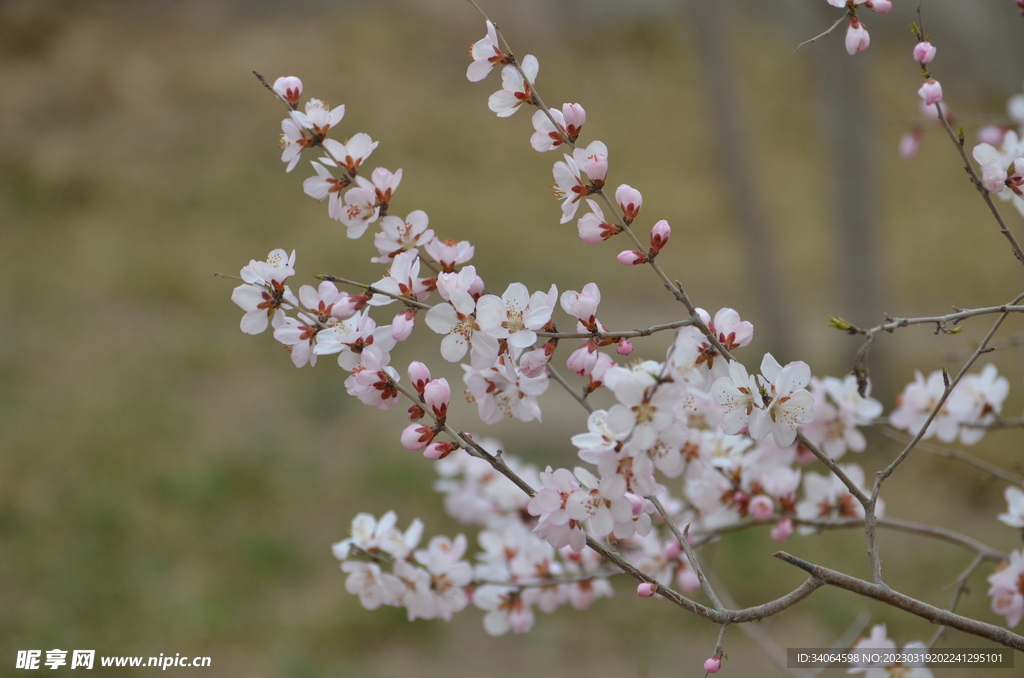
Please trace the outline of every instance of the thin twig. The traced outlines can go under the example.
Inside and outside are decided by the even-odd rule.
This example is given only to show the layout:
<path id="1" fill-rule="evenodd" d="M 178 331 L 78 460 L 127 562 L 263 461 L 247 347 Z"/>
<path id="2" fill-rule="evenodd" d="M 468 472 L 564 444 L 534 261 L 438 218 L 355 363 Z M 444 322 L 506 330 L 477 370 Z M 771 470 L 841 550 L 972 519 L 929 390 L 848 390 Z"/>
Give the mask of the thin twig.
<path id="1" fill-rule="evenodd" d="M 946 458 L 957 460 L 972 466 L 994 477 L 1005 480 L 1015 485 L 1024 485 L 1024 476 L 1012 473 L 981 459 L 960 450 L 945 447 L 926 441 L 918 441 L 917 447 L 925 452 Z M 908 442 L 912 437 L 907 434 L 887 426 L 881 429 L 882 434 L 904 443 Z"/>
<path id="2" fill-rule="evenodd" d="M 775 663 L 778 668 L 796 678 L 811 678 L 808 672 L 798 671 L 787 667 L 787 655 L 771 637 L 760 624 L 742 624 L 738 626 L 746 635 L 757 643 L 765 654 Z M 716 579 L 714 587 L 723 603 L 734 609 L 738 604 L 721 582 Z"/>
<path id="3" fill-rule="evenodd" d="M 397 294 L 382 290 L 371 285 L 331 275 L 313 275 L 319 280 L 350 285 L 364 290 L 369 294 L 374 295 L 379 294 L 401 302 L 408 306 L 426 310 L 433 308 L 433 305 L 429 304 Z"/>
<path id="4" fill-rule="evenodd" d="M 938 316 L 910 318 L 887 318 L 887 322 L 871 328 L 860 328 L 839 319 L 835 319 L 843 324 L 842 329 L 851 334 L 861 334 L 870 337 L 882 331 L 892 332 L 896 329 L 919 324 L 936 324 L 935 333 L 943 332 L 949 334 L 957 333 L 957 330 L 950 330 L 945 326 L 949 324 L 958 325 L 961 320 L 982 315 L 1002 313 L 1024 313 L 1024 306 L 1017 306 L 1015 302 L 1023 297 L 1018 296 L 1013 303 L 996 306 L 972 309 L 959 309 L 954 313 Z"/>
<path id="5" fill-rule="evenodd" d="M 652 326 L 644 329 L 624 331 L 602 331 L 565 333 L 539 330 L 535 332 L 538 336 L 549 338 L 566 339 L 579 339 L 610 340 L 646 337 L 658 332 L 676 329 L 694 324 L 692 319 L 688 318 L 683 320 Z"/>
<path id="6" fill-rule="evenodd" d="M 579 393 L 567 382 L 563 376 L 559 373 L 549 364 L 546 367 L 548 375 L 563 387 L 564 390 L 568 393 L 590 413 L 594 411 L 593 406 L 586 400 L 585 396 Z"/>
<path id="7" fill-rule="evenodd" d="M 876 526 L 893 530 L 927 537 L 953 544 L 969 550 L 989 561 L 998 562 L 1006 558 L 1006 554 L 995 549 L 973 538 L 948 529 L 889 517 L 877 517 Z M 839 519 L 830 521 L 806 519 L 792 517 L 794 524 L 810 526 L 820 529 L 836 529 L 864 527 L 864 520 L 857 518 Z"/>
<path id="8" fill-rule="evenodd" d="M 681 534 L 678 527 L 656 496 L 647 497 L 661 515 L 684 551 L 688 560 L 698 579 L 700 586 L 717 611 L 723 611 L 724 607 L 715 593 L 701 567 L 696 555 L 688 539 L 688 525 Z"/>
<path id="9" fill-rule="evenodd" d="M 991 198 L 990 192 L 984 187 L 964 149 L 963 138 L 954 134 L 940 104 L 935 103 L 938 117 L 960 154 L 966 169 L 973 183 L 992 213 L 998 224 L 1001 232 L 1010 243 L 1014 256 L 1024 265 L 1024 252 L 1010 231 Z"/>
<path id="10" fill-rule="evenodd" d="M 869 504 L 865 506 L 865 532 L 868 544 L 868 551 L 875 582 L 882 583 L 881 560 L 877 550 L 877 537 L 875 527 L 877 521 L 875 508 L 882 484 L 906 458 L 925 434 L 931 424 L 956 386 L 974 363 L 986 350 L 987 345 L 1009 313 L 1005 311 L 998 318 L 973 354 L 963 366 L 954 379 L 947 384 L 941 396 L 916 434 L 895 459 L 884 469 L 877 472 Z M 1024 299 L 1024 293 L 1014 299 L 1013 305 Z"/>
<path id="11" fill-rule="evenodd" d="M 795 51 L 797 51 L 806 44 L 810 44 L 823 37 L 827 36 L 839 26 L 844 20 L 848 18 L 849 12 L 840 17 L 832 26 L 822 33 L 800 43 L 797 47 Z"/>
<path id="12" fill-rule="evenodd" d="M 964 571 L 960 575 L 954 583 L 956 585 L 952 599 L 947 609 L 951 612 L 955 611 L 961 597 L 967 590 L 967 580 L 985 559 L 979 554 Z M 927 644 L 928 648 L 932 648 L 946 630 L 946 626 L 940 626 L 935 632 Z"/>

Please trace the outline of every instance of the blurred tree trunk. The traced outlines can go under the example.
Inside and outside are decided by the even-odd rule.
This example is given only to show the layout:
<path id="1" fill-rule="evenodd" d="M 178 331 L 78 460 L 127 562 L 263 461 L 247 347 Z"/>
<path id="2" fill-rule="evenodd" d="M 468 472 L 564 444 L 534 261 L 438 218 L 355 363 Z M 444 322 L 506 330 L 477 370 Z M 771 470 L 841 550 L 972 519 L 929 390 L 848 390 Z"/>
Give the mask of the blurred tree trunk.
<path id="1" fill-rule="evenodd" d="M 828 187 L 830 203 L 824 225 L 834 233 L 836 273 L 840 293 L 830 314 L 840 316 L 860 326 L 873 326 L 882 321 L 883 310 L 879 279 L 879 257 L 876 238 L 877 205 L 874 197 L 877 189 L 872 180 L 876 173 L 872 150 L 876 144 L 877 125 L 873 124 L 864 89 L 865 54 L 851 56 L 845 51 L 844 39 L 846 24 L 840 24 L 831 35 L 801 49 L 814 52 L 808 56 L 815 62 L 821 107 L 817 116 L 822 122 L 821 132 L 826 150 L 825 173 L 831 183 Z M 794 31 L 795 44 L 818 34 L 834 23 L 841 11 L 824 2 L 809 4 L 800 0 L 787 0 L 785 7 Z M 882 391 L 888 386 L 884 346 L 877 344 L 872 347 L 869 365 L 875 382 L 884 381 Z"/>
<path id="2" fill-rule="evenodd" d="M 708 111 L 722 183 L 729 187 L 727 191 L 745 253 L 746 267 L 753 277 L 749 282 L 757 305 L 764 310 L 757 324 L 758 344 L 785 363 L 797 347 L 793 347 L 789 319 L 790 311 L 782 290 L 773 225 L 760 186 L 754 177 L 749 128 L 737 97 L 735 71 L 727 56 L 731 29 L 726 13 L 730 4 L 724 0 L 697 0 L 687 3 L 694 23 L 708 104 Z"/>

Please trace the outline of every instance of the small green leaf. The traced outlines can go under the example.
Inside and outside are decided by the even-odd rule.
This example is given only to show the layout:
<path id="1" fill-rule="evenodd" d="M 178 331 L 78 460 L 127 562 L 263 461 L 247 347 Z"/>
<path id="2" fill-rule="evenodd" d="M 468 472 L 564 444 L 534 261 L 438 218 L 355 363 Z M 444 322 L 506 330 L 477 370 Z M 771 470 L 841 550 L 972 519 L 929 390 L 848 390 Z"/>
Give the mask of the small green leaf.
<path id="1" fill-rule="evenodd" d="M 829 321 L 828 326 L 844 331 L 849 331 L 853 329 L 853 325 L 840 317 L 829 316 Z"/>

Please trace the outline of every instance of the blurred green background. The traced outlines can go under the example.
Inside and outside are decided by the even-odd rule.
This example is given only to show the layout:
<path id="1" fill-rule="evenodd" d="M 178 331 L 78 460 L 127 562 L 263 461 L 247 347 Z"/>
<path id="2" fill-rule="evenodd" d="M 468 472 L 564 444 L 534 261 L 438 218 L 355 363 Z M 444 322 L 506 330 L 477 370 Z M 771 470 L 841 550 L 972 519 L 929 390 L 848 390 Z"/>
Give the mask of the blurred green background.
<path id="1" fill-rule="evenodd" d="M 369 237 L 353 242 L 300 187 L 309 165 L 285 175 L 276 142 L 283 110 L 250 74 L 299 75 L 309 95 L 348 107 L 341 134 L 365 132 L 381 142 L 370 165 L 405 170 L 391 213 L 425 209 L 440 236 L 474 241 L 477 266 L 494 290 L 521 279 L 534 289 L 602 283 L 602 321 L 614 328 L 641 327 L 681 316 L 652 275 L 613 262 L 621 243 L 583 246 L 549 194 L 551 155 L 531 151 L 528 112 L 500 121 L 485 108 L 498 76 L 476 85 L 464 79 L 467 47 L 483 35 L 483 19 L 462 0 L 151 2 L 0 1 L 0 337 L 0 667 L 11 676 L 17 649 L 96 649 L 98 655 L 209 655 L 214 667 L 167 675 L 264 676 L 529 675 L 692 676 L 714 645 L 717 629 L 659 602 L 638 600 L 624 581 L 615 600 L 543 616 L 528 636 L 489 639 L 472 609 L 451 622 L 407 622 L 401 610 L 364 611 L 348 593 L 329 545 L 345 537 L 355 513 L 397 510 L 402 527 L 419 515 L 431 534 L 461 531 L 441 510 L 428 463 L 397 445 L 402 414 L 371 411 L 347 397 L 334 361 L 297 371 L 270 336 L 242 336 L 226 275 L 277 247 L 298 250 L 296 285 L 324 272 L 371 281 L 379 275 Z M 838 12 L 822 1 L 708 3 L 531 1 L 485 4 L 518 52 L 540 58 L 539 91 L 550 105 L 579 101 L 589 113 L 583 140 L 602 139 L 610 147 L 610 184 L 630 183 L 644 194 L 643 228 L 667 218 L 675 232 L 661 263 L 705 309 L 733 306 L 759 329 L 747 363 L 771 349 L 782 362 L 805 358 L 817 375 L 846 373 L 859 342 L 826 327 L 828 314 L 875 325 L 883 315 L 928 315 L 1011 300 L 1024 278 L 944 135 L 929 126 L 919 157 L 905 163 L 895 153 L 900 134 L 917 124 L 918 69 L 910 59 L 912 3 L 899 2 L 891 16 L 865 16 L 874 45 L 851 60 L 842 49 L 842 31 L 795 52 L 796 44 L 829 26 Z M 1009 2 L 986 8 L 925 1 L 925 26 L 940 49 L 933 70 L 969 139 L 981 124 L 1003 122 L 1005 99 L 1021 90 L 1024 21 Z M 1020 536 L 997 522 L 1003 487 L 971 469 L 919 454 L 886 487 L 890 515 L 947 525 L 1009 551 Z M 829 646 L 866 609 L 902 644 L 931 636 L 928 623 L 825 589 L 785 616 L 761 623 L 781 646 Z M 914 370 L 956 369 L 990 324 L 981 319 L 953 338 L 920 327 L 880 337 L 871 353 L 875 393 L 888 409 Z M 731 536 L 703 553 L 740 605 L 757 604 L 794 587 L 803 578 L 770 556 L 776 546 L 759 530 Z M 570 464 L 574 454 L 565 436 L 585 429 L 585 413 L 552 387 L 543 425 L 478 425 L 469 405 L 454 409 L 461 426 L 504 439 L 510 452 L 538 463 Z M 881 542 L 891 585 L 940 606 L 970 554 L 910 537 L 885 534 Z M 855 574 L 867 575 L 862 534 L 832 534 L 788 542 L 787 551 Z M 726 636 L 732 675 L 782 675 L 739 629 Z M 972 452 L 1009 468 L 1024 463 L 1020 434 L 992 434 Z M 1007 416 L 1021 412 L 1022 354 L 1013 348 L 988 356 L 1012 382 Z M 961 610 L 998 624 L 988 607 L 983 566 Z M 894 443 L 873 435 L 871 449 L 857 458 L 872 472 L 892 457 Z M 665 340 L 638 345 L 637 355 L 661 357 Z M 436 338 L 422 327 L 424 355 L 434 356 Z M 1008 207 L 1003 213 L 1020 239 L 1022 218 Z M 1024 328 L 1011 317 L 999 336 L 1013 338 Z M 951 633 L 951 646 L 978 646 L 981 641 Z"/>

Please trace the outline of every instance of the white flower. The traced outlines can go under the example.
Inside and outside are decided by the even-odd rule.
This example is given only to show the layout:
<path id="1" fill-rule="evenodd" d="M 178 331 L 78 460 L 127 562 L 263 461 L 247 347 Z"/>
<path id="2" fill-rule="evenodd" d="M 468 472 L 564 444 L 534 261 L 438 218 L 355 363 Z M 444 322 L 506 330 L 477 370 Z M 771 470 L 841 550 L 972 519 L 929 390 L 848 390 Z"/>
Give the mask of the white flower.
<path id="1" fill-rule="evenodd" d="M 737 361 L 730 361 L 729 366 L 729 376 L 720 378 L 713 383 L 711 391 L 716 403 L 725 410 L 721 423 L 722 432 L 732 435 L 738 434 L 748 422 L 750 415 L 764 406 L 757 383 L 754 377 L 747 374 L 745 367 Z"/>
<path id="2" fill-rule="evenodd" d="M 1006 488 L 1004 495 L 1008 504 L 1008 508 L 1007 512 L 999 515 L 998 519 L 1008 525 L 1015 528 L 1024 529 L 1024 492 L 1019 487 L 1011 486 Z"/>
<path id="3" fill-rule="evenodd" d="M 510 347 L 520 349 L 532 346 L 537 340 L 536 330 L 543 328 L 549 322 L 557 294 L 557 289 L 553 284 L 547 293 L 537 292 L 530 297 L 526 286 L 514 281 L 500 298 L 495 295 L 486 295 L 477 300 L 477 320 L 482 330 L 499 339 L 506 339 Z"/>
<path id="4" fill-rule="evenodd" d="M 814 398 L 804 387 L 808 385 L 811 375 L 809 366 L 801 361 L 792 362 L 783 368 L 770 354 L 766 354 L 761 364 L 761 373 L 769 382 L 762 391 L 765 408 L 753 414 L 750 421 L 750 433 L 756 440 L 761 440 L 771 431 L 777 444 L 782 447 L 792 445 L 796 438 L 798 425 L 810 423 L 814 418 Z"/>
<path id="5" fill-rule="evenodd" d="M 539 63 L 534 55 L 525 55 L 518 69 L 512 64 L 506 65 L 502 70 L 502 89 L 491 95 L 488 102 L 489 108 L 500 117 L 508 117 L 515 113 L 522 104 L 533 104 L 533 92 L 532 87 L 535 82 L 539 69 Z"/>
<path id="6" fill-rule="evenodd" d="M 467 70 L 467 79 L 472 82 L 482 81 L 489 73 L 495 63 L 507 63 L 507 59 L 499 47 L 495 28 L 491 20 L 486 20 L 486 36 L 473 44 L 470 51 L 470 55 L 473 59 Z"/>

